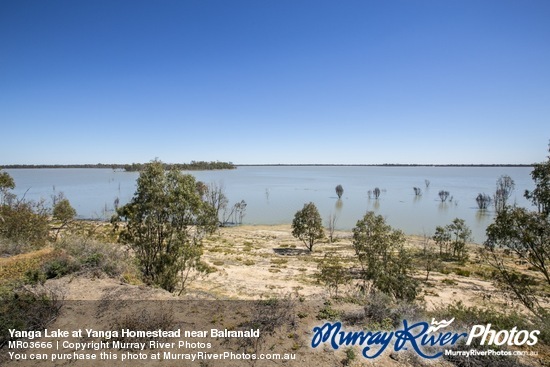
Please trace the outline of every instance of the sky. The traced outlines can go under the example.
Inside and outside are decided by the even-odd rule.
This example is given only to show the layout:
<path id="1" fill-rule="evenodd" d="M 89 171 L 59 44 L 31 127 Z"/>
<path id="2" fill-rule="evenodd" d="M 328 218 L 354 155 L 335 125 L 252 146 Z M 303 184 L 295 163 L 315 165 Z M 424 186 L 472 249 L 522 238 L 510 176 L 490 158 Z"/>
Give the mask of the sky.
<path id="1" fill-rule="evenodd" d="M 156 158 L 165 162 L 226 161 L 241 164 L 529 164 L 547 159 L 550 129 L 550 1 L 544 0 L 337 0 L 160 0 L 0 0 L 0 164 L 66 164 L 147 162 Z"/>

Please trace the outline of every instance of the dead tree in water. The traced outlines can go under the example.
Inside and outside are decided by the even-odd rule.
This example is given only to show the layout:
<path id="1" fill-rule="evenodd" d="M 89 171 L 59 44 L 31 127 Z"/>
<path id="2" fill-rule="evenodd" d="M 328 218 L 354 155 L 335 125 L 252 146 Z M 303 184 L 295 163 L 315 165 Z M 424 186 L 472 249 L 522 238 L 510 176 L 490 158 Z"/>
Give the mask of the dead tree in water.
<path id="1" fill-rule="evenodd" d="M 449 196 L 451 194 L 447 191 L 443 190 L 440 190 L 438 194 L 440 198 L 441 202 L 445 202 Z"/>

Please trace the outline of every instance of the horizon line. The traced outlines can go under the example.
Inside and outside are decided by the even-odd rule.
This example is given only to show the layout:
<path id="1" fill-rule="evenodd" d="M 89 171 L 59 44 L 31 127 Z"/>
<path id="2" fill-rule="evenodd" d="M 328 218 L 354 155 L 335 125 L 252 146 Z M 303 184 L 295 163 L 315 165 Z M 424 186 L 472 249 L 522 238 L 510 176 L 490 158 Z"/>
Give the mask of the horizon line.
<path id="1" fill-rule="evenodd" d="M 288 167 L 297 166 L 305 167 L 310 166 L 334 166 L 351 167 L 355 166 L 359 167 L 363 166 L 380 167 L 532 167 L 535 163 L 531 163 L 527 164 L 523 163 L 455 163 L 451 164 L 441 163 L 259 163 L 243 164 L 228 162 L 236 167 L 251 167 L 256 166 L 260 167 L 279 166 L 284 166 Z M 123 166 L 135 164 L 135 163 L 100 163 L 68 164 L 8 164 L 0 165 L 0 169 L 19 169 L 32 168 L 36 169 L 61 168 L 123 168 Z M 180 163 L 165 163 L 168 164 L 182 164 Z M 138 164 L 146 164 L 144 163 L 137 163 Z"/>

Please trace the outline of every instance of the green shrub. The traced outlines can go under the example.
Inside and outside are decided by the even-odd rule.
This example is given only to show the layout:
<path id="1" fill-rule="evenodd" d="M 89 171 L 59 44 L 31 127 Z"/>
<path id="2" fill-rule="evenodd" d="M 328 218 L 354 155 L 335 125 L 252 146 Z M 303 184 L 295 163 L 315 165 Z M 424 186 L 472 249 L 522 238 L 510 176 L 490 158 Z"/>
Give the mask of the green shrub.
<path id="1" fill-rule="evenodd" d="M 330 301 L 326 301 L 323 308 L 318 312 L 317 317 L 318 320 L 335 320 L 339 318 L 340 314 L 340 312 L 332 308 L 332 305 Z"/>
<path id="2" fill-rule="evenodd" d="M 0 206 L 0 236 L 11 241 L 11 254 L 26 252 L 33 247 L 34 249 L 43 247 L 49 239 L 49 224 L 48 213 L 42 202 L 37 203 L 23 200 L 14 200 L 6 204 Z"/>

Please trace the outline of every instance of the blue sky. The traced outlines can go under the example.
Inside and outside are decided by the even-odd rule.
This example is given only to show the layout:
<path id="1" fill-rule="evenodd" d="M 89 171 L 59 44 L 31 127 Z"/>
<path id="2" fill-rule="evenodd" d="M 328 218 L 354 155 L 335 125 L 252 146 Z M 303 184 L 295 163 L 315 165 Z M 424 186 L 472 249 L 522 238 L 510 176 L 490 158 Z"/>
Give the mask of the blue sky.
<path id="1" fill-rule="evenodd" d="M 243 1 L 205 0 L 183 1 L 102 0 L 86 1 L 0 0 L 0 164 L 109 163 L 146 162 L 156 157 L 167 162 L 188 162 L 192 160 L 220 160 L 243 164 L 266 163 L 329 163 L 333 164 L 424 163 L 531 163 L 545 160 L 550 131 L 550 2 L 517 0 L 345 1 L 257 0 Z"/>

